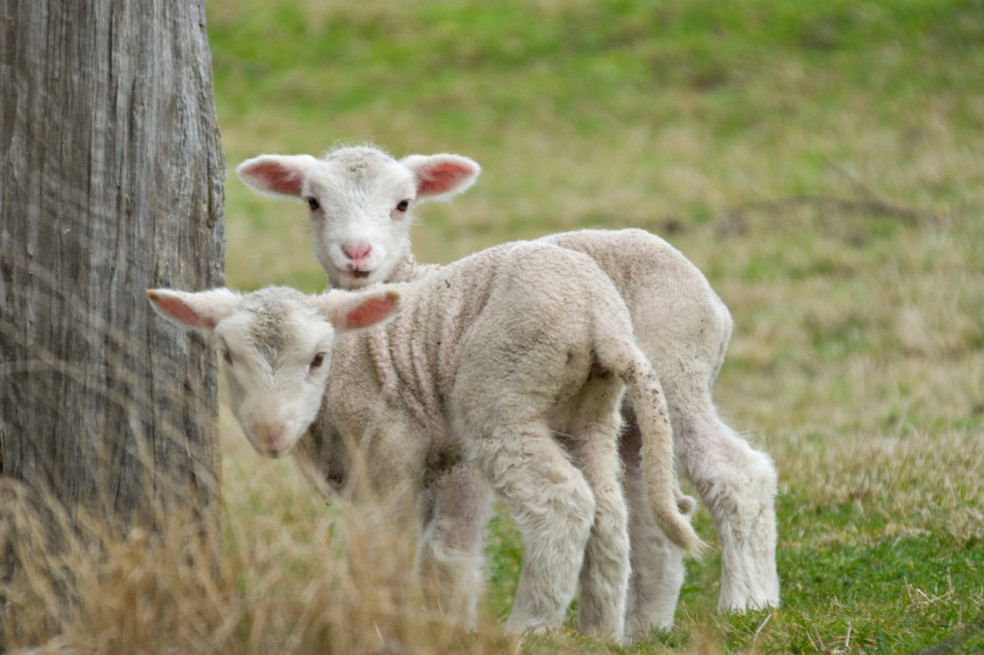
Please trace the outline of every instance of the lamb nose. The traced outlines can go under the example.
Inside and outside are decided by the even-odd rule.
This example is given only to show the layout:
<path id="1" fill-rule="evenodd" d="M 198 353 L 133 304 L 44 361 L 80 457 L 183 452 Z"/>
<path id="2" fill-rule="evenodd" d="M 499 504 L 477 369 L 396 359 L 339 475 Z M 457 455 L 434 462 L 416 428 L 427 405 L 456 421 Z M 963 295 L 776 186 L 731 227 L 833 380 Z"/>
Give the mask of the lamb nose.
<path id="1" fill-rule="evenodd" d="M 353 245 L 347 245 L 342 248 L 343 253 L 351 260 L 357 260 L 368 256 L 371 250 L 371 246 L 367 244 L 357 244 Z"/>
<path id="2" fill-rule="evenodd" d="M 282 424 L 261 425 L 256 429 L 256 433 L 262 445 L 273 451 L 279 451 L 279 443 L 285 431 L 285 426 Z"/>

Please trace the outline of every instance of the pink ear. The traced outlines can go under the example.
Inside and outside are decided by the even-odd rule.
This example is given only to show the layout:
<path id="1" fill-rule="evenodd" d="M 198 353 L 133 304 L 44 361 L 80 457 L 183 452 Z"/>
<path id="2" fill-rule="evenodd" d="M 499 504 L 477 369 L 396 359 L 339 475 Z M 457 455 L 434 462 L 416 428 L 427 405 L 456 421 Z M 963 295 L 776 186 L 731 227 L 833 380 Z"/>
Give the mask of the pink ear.
<path id="1" fill-rule="evenodd" d="M 326 318 L 340 331 L 356 330 L 371 327 L 386 320 L 399 311 L 401 298 L 397 291 L 389 289 L 384 291 L 354 292 L 335 290 L 320 298 L 321 309 Z"/>
<path id="2" fill-rule="evenodd" d="M 211 332 L 221 320 L 230 314 L 238 306 L 240 299 L 238 295 L 224 288 L 195 293 L 176 291 L 168 289 L 148 290 L 147 295 L 155 310 L 164 317 L 188 329 L 194 329 L 204 333 Z"/>
<path id="3" fill-rule="evenodd" d="M 166 296 L 154 290 L 148 290 L 147 294 L 155 309 L 162 315 L 176 322 L 195 328 L 214 328 L 214 324 L 210 320 L 190 307 L 184 299 L 174 296 Z"/>
<path id="4" fill-rule="evenodd" d="M 394 291 L 395 299 L 388 298 L 383 299 L 371 298 L 347 313 L 344 318 L 344 327 L 348 329 L 357 329 L 372 326 L 389 317 L 395 308 L 399 297 Z"/>
<path id="5" fill-rule="evenodd" d="M 304 180 L 311 165 L 317 160 L 309 155 L 262 155 L 242 162 L 236 169 L 236 173 L 244 183 L 258 191 L 294 197 L 300 196 Z"/>
<path id="6" fill-rule="evenodd" d="M 468 189 L 476 180 L 481 170 L 480 166 L 471 159 L 457 155 L 441 154 L 432 156 L 411 155 L 400 161 L 415 174 L 417 182 L 417 198 L 437 199 L 458 194 Z"/>

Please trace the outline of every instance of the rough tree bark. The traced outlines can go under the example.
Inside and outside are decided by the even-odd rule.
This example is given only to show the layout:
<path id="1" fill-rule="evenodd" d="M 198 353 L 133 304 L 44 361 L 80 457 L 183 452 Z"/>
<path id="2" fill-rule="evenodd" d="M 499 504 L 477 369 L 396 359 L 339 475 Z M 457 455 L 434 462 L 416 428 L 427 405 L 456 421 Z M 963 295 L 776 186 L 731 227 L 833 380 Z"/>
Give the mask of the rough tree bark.
<path id="1" fill-rule="evenodd" d="M 214 361 L 201 344 L 154 316 L 145 297 L 146 288 L 168 286 L 195 290 L 223 283 L 223 163 L 213 95 L 203 0 L 0 0 L 0 425 L 0 481 L 53 493 L 70 517 L 94 511 L 122 534 L 131 527 L 161 521 L 161 510 L 189 506 L 210 532 L 217 527 L 218 448 L 213 432 L 216 378 Z M 16 565 L 10 548 L 0 555 L 0 580 Z"/>

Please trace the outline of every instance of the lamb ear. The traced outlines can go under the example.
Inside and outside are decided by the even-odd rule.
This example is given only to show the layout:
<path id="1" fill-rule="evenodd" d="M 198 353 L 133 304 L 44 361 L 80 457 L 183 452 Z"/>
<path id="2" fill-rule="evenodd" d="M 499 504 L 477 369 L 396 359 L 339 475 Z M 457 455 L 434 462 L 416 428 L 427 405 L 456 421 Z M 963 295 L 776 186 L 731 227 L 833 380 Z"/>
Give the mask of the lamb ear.
<path id="1" fill-rule="evenodd" d="M 279 196 L 300 197 L 303 183 L 310 168 L 317 160 L 312 155 L 261 155 L 242 162 L 236 169 L 237 176 L 248 186 L 259 192 Z"/>
<path id="2" fill-rule="evenodd" d="M 421 155 L 409 155 L 399 162 L 413 172 L 417 185 L 417 200 L 443 200 L 463 192 L 472 186 L 481 172 L 481 167 L 474 161 L 466 157 L 452 154 L 438 154 L 429 156 Z"/>
<path id="3" fill-rule="evenodd" d="M 211 290 L 198 292 L 187 292 L 168 289 L 147 289 L 147 296 L 156 312 L 171 321 L 189 330 L 195 330 L 206 336 L 212 332 L 218 323 L 237 309 L 241 300 L 240 295 L 225 288 L 219 288 Z"/>
<path id="4" fill-rule="evenodd" d="M 315 302 L 320 313 L 339 331 L 352 331 L 371 327 L 392 318 L 401 308 L 401 295 L 394 289 L 375 289 L 371 291 L 357 291 L 333 290 L 316 298 Z"/>

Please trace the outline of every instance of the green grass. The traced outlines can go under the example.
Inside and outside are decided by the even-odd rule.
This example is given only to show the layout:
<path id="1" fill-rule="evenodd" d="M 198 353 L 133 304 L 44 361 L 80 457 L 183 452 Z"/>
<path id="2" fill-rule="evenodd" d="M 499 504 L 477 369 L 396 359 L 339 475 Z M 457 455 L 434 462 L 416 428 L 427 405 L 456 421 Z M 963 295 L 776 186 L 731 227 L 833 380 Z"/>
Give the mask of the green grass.
<path id="1" fill-rule="evenodd" d="M 715 614 L 719 558 L 690 563 L 674 631 L 625 648 L 577 637 L 571 622 L 561 634 L 523 640 L 522 652 L 912 652 L 943 643 L 962 653 L 984 650 L 984 134 L 984 4 L 971 0 L 797 3 L 774 0 L 455 2 L 207 0 L 217 106 L 230 168 L 259 152 L 318 153 L 336 142 L 372 140 L 394 153 L 455 151 L 471 156 L 485 167 L 477 187 L 451 205 L 426 206 L 414 237 L 420 260 L 446 262 L 493 243 L 588 226 L 647 228 L 668 238 L 703 269 L 732 311 L 737 327 L 715 394 L 724 415 L 774 457 L 780 474 L 778 559 L 784 605 L 776 611 L 724 617 Z M 325 278 L 309 250 L 303 207 L 253 196 L 232 176 L 227 183 L 228 283 L 245 289 L 278 282 L 319 290 Z M 283 499 L 260 493 L 230 504 L 235 544 L 302 534 L 321 508 L 290 511 L 308 493 L 300 485 Z M 497 516 L 490 533 L 487 614 L 500 620 L 508 613 L 521 550 L 508 517 Z M 247 454 L 226 472 L 233 494 L 271 464 Z M 301 566 L 301 576 L 319 576 L 285 548 L 274 549 L 284 566 Z M 702 536 L 715 540 L 704 510 L 696 518 Z"/>

